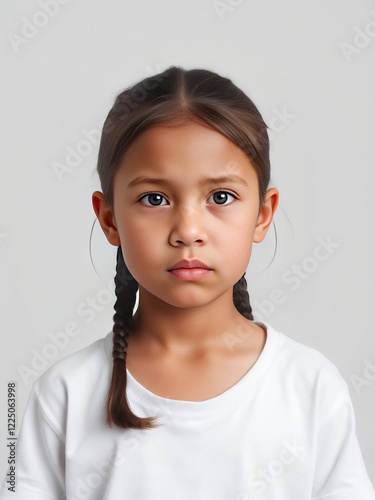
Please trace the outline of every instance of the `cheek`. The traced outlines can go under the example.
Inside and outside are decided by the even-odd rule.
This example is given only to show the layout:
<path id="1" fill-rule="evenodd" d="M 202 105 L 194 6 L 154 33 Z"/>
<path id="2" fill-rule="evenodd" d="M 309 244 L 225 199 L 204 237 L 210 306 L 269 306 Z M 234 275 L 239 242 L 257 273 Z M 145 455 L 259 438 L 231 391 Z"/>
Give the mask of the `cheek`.
<path id="1" fill-rule="evenodd" d="M 129 247 L 138 247 L 151 237 L 150 230 L 150 226 L 145 225 L 142 219 L 136 217 L 131 211 L 127 211 L 127 214 L 122 219 L 119 224 L 119 229 L 121 241 L 122 241 Z"/>
<path id="2" fill-rule="evenodd" d="M 251 222 L 248 217 L 247 220 L 240 221 L 238 220 L 229 227 L 227 227 L 225 232 L 219 242 L 217 242 L 218 247 L 222 249 L 222 252 L 231 265 L 242 267 L 247 263 L 251 255 L 251 252 L 253 240 L 253 227 L 251 227 Z"/>
<path id="3" fill-rule="evenodd" d="M 136 225 L 127 226 L 122 228 L 123 229 L 120 235 L 124 257 L 128 268 L 135 278 L 138 276 L 140 278 L 151 271 L 154 266 L 153 262 L 157 263 L 157 256 L 160 255 L 160 251 L 157 247 L 158 243 L 152 232 Z"/>
<path id="4" fill-rule="evenodd" d="M 226 248 L 226 252 L 229 257 L 234 265 L 237 261 L 242 264 L 244 259 L 248 258 L 250 256 L 252 241 L 248 230 L 248 232 L 241 235 L 235 232 L 228 234 L 225 240 L 224 244 Z"/>

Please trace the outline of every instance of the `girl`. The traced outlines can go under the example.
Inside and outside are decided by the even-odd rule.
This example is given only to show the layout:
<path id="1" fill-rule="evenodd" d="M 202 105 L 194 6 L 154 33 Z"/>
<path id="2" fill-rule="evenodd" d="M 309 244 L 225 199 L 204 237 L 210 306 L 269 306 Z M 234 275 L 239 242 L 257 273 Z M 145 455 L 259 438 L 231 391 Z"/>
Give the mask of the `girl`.
<path id="1" fill-rule="evenodd" d="M 118 247 L 115 286 L 116 298 L 113 330 L 102 339 L 56 362 L 35 382 L 26 407 L 17 444 L 16 479 L 13 491 L 8 475 L 4 482 L 1 498 L 25 500 L 87 499 L 94 500 L 258 500 L 375 500 L 375 494 L 364 465 L 355 430 L 355 418 L 348 387 L 335 366 L 316 350 L 294 341 L 265 322 L 253 320 L 245 276 L 253 244 L 264 240 L 279 201 L 278 189 L 269 187 L 270 175 L 269 144 L 266 125 L 253 102 L 229 80 L 204 69 L 187 70 L 172 66 L 162 73 L 145 79 L 119 94 L 104 123 L 97 166 L 103 192 L 93 192 L 93 208 L 109 243 Z M 139 306 L 133 315 L 137 289 L 139 293 Z"/>

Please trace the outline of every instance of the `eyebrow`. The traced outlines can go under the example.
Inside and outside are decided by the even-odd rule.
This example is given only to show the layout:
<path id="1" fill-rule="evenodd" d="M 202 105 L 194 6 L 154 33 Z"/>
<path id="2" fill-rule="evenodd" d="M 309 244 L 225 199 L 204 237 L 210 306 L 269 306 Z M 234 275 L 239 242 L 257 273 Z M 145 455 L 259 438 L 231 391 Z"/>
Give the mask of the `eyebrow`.
<path id="1" fill-rule="evenodd" d="M 230 175 L 226 176 L 222 176 L 213 178 L 204 178 L 200 180 L 199 185 L 218 184 L 230 182 L 235 183 L 240 183 L 246 186 L 249 186 L 244 179 L 236 175 Z M 161 178 L 153 178 L 141 176 L 138 176 L 129 183 L 127 187 L 132 187 L 141 184 L 171 185 L 169 180 Z"/>

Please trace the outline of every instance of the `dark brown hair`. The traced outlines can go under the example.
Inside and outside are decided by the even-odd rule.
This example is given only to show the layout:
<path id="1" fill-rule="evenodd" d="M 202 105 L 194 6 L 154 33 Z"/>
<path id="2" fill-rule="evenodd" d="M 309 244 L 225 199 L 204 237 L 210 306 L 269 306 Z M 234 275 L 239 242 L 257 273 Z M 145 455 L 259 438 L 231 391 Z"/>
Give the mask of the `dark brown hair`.
<path id="1" fill-rule="evenodd" d="M 259 190 L 259 208 L 261 208 L 270 180 L 269 141 L 266 124 L 253 102 L 229 79 L 205 69 L 196 69 L 186 70 L 180 67 L 172 66 L 163 72 L 146 78 L 121 92 L 117 97 L 104 123 L 100 143 L 97 168 L 104 196 L 113 212 L 113 180 L 125 151 L 136 137 L 148 128 L 158 124 L 182 124 L 189 120 L 193 120 L 209 126 L 222 133 L 240 147 L 247 155 L 257 174 Z M 115 286 L 116 298 L 113 331 L 113 366 L 112 379 L 107 402 L 107 424 L 125 428 L 143 429 L 158 426 L 155 422 L 156 417 L 142 418 L 135 415 L 129 407 L 126 395 L 127 376 L 126 371 L 127 339 L 131 331 L 131 323 L 138 285 L 125 264 L 121 247 L 118 247 Z M 253 320 L 245 275 L 233 286 L 233 302 L 238 311 L 247 319 Z"/>

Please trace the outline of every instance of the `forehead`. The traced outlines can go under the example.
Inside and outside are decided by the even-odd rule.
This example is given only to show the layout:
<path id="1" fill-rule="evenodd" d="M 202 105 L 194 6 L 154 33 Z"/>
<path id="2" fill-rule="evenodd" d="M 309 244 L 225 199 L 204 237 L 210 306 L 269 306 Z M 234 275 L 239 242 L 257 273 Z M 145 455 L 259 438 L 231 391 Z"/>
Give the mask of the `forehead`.
<path id="1" fill-rule="evenodd" d="M 215 129 L 195 121 L 190 121 L 181 125 L 171 125 L 161 124 L 155 125 L 141 133 L 131 144 L 121 159 L 118 175 L 129 179 L 141 173 L 146 175 L 155 174 L 166 176 L 170 178 L 179 178 L 195 180 L 212 175 L 239 175 L 252 184 L 257 180 L 256 172 L 249 159 L 243 150 L 223 134 Z"/>

